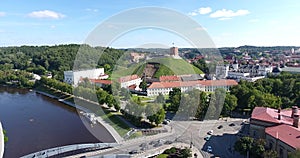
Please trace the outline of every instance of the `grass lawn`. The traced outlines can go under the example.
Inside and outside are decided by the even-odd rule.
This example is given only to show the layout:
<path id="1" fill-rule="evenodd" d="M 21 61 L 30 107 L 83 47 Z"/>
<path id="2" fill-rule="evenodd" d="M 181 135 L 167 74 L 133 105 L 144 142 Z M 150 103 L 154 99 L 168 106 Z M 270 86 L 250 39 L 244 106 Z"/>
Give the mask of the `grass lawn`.
<path id="1" fill-rule="evenodd" d="M 132 99 L 134 100 L 138 100 L 139 97 L 141 101 L 148 101 L 154 99 L 152 98 L 146 97 L 134 95 L 132 95 Z"/>
<path id="2" fill-rule="evenodd" d="M 140 131 L 139 131 L 135 133 L 130 136 L 129 139 L 131 139 L 143 136 L 142 132 Z"/>
<path id="3" fill-rule="evenodd" d="M 168 156 L 168 154 L 161 154 L 156 157 L 158 158 L 167 158 Z"/>

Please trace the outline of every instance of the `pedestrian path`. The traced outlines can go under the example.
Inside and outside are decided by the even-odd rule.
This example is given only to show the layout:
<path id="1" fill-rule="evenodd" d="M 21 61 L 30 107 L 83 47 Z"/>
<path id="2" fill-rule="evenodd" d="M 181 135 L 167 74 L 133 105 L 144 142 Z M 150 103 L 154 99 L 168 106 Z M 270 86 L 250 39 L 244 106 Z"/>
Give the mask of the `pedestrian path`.
<path id="1" fill-rule="evenodd" d="M 2 158 L 4 153 L 4 137 L 3 130 L 1 122 L 0 123 L 0 158 Z"/>

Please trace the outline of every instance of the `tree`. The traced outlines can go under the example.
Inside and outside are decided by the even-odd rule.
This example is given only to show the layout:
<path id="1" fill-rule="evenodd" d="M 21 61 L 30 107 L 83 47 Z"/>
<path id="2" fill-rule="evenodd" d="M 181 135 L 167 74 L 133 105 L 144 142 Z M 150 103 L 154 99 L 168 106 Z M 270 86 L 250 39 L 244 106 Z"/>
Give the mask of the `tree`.
<path id="1" fill-rule="evenodd" d="M 6 130 L 3 130 L 4 138 L 4 143 L 8 142 L 8 139 Z"/>
<path id="2" fill-rule="evenodd" d="M 169 92 L 170 107 L 169 105 L 168 110 L 171 111 L 175 112 L 177 111 L 180 104 L 181 98 L 181 89 L 177 88 L 173 88 L 172 91 Z"/>
<path id="3" fill-rule="evenodd" d="M 250 151 L 252 148 L 252 144 L 253 146 L 254 139 L 250 137 L 243 137 L 239 139 L 235 142 L 234 147 L 235 151 L 237 151 L 241 154 L 243 155 L 247 155 L 247 152 L 251 152 Z"/>
<path id="4" fill-rule="evenodd" d="M 222 114 L 224 116 L 230 116 L 232 111 L 237 107 L 237 100 L 236 96 L 229 94 L 231 93 L 226 93 L 226 95 L 223 108 L 222 111 L 221 115 Z"/>
<path id="5" fill-rule="evenodd" d="M 165 99 L 163 95 L 161 94 L 163 93 L 159 93 L 159 94 L 156 98 L 155 102 L 158 103 L 165 103 Z"/>
<path id="6" fill-rule="evenodd" d="M 104 68 L 105 72 L 111 72 L 111 68 L 110 64 L 104 64 Z"/>
<path id="7" fill-rule="evenodd" d="M 162 124 L 162 122 L 165 118 L 165 112 L 163 108 L 160 108 L 155 114 L 151 115 L 150 115 L 147 117 L 152 124 L 154 122 L 156 125 L 157 127 L 161 122 Z"/>
<path id="8" fill-rule="evenodd" d="M 266 143 L 264 139 L 258 139 L 254 141 L 251 149 L 251 153 L 252 157 L 256 157 L 258 158 L 262 156 L 260 155 L 263 155 L 265 151 L 265 147 Z"/>
<path id="9" fill-rule="evenodd" d="M 139 88 L 143 89 L 141 90 L 145 92 L 146 90 L 147 92 L 147 83 L 145 79 L 146 78 L 144 78 L 139 86 Z"/>
<path id="10" fill-rule="evenodd" d="M 186 148 L 182 149 L 180 153 L 182 154 L 180 154 L 183 158 L 187 158 L 192 157 L 192 152 L 190 148 Z"/>
<path id="11" fill-rule="evenodd" d="M 278 153 L 274 150 L 267 150 L 263 153 L 263 157 L 266 158 L 278 158 Z"/>
<path id="12" fill-rule="evenodd" d="M 131 98 L 131 94 L 129 90 L 123 87 L 121 89 L 121 94 L 124 98 L 124 100 L 129 100 Z"/>
<path id="13" fill-rule="evenodd" d="M 112 95 L 108 94 L 105 99 L 105 102 L 110 108 L 113 107 L 113 106 L 115 102 L 114 97 Z"/>
<path id="14" fill-rule="evenodd" d="M 288 153 L 288 158 L 299 158 L 300 156 L 300 149 L 298 149 L 290 153 Z"/>

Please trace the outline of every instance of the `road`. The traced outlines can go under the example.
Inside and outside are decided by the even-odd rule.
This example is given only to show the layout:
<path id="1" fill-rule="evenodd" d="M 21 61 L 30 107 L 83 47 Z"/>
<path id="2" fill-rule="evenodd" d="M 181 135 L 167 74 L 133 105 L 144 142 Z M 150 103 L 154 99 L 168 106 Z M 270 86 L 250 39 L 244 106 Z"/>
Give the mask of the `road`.
<path id="1" fill-rule="evenodd" d="M 170 145 L 179 144 L 185 144 L 189 147 L 192 143 L 193 149 L 199 149 L 194 151 L 200 153 L 197 157 L 201 157 L 208 158 L 214 156 L 218 156 L 224 158 L 241 157 L 239 154 L 232 152 L 228 149 L 232 148 L 234 143 L 237 138 L 236 134 L 241 128 L 241 123 L 246 120 L 238 119 L 231 119 L 226 121 L 224 120 L 193 121 L 172 121 L 167 127 L 169 132 L 152 136 L 142 137 L 127 141 L 120 142 L 120 145 L 114 148 L 72 156 L 70 157 L 79 157 L 84 156 L 91 157 L 103 155 L 122 154 L 127 154 L 131 151 L 136 151 L 139 153 L 131 156 L 142 157 L 155 153 L 159 153 L 164 147 L 171 146 L 165 143 L 169 141 L 173 143 Z M 209 141 L 204 140 L 209 130 L 214 130 L 213 135 Z M 206 152 L 207 146 L 211 146 L 213 150 L 211 153 Z M 220 129 L 216 128 L 221 125 L 224 127 Z M 230 126 L 228 125 L 234 122 L 234 126 Z M 140 155 L 144 154 L 144 156 Z"/>

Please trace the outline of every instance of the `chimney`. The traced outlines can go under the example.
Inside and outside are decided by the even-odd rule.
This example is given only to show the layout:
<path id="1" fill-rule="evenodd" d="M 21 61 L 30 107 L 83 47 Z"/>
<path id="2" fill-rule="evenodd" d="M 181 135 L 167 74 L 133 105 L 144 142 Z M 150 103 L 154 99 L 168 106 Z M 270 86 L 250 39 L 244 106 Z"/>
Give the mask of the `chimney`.
<path id="1" fill-rule="evenodd" d="M 282 109 L 278 108 L 278 120 L 281 120 L 281 113 L 280 115 L 281 110 Z"/>
<path id="2" fill-rule="evenodd" d="M 298 114 L 294 114 L 293 121 L 293 126 L 297 128 L 298 128 L 299 124 L 299 115 Z"/>
<path id="3" fill-rule="evenodd" d="M 293 119 L 294 115 L 298 114 L 298 107 L 296 106 L 292 106 L 292 112 L 291 116 Z"/>

